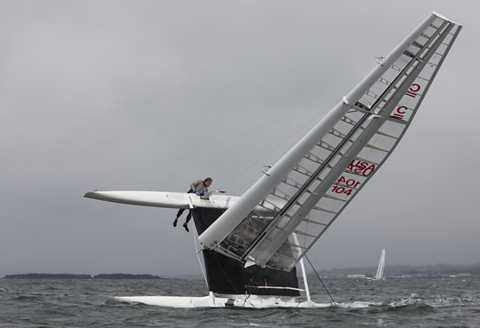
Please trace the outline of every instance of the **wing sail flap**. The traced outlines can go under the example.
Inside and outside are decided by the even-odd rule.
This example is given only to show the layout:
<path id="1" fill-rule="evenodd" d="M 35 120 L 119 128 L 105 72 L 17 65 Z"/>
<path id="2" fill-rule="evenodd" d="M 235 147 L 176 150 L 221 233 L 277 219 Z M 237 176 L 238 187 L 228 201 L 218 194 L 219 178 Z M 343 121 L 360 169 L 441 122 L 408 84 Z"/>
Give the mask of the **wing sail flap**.
<path id="1" fill-rule="evenodd" d="M 323 202 L 334 208 L 339 208 L 337 212 L 324 227 L 315 227 L 307 222 L 301 222 L 295 225 L 295 230 L 283 229 L 282 233 L 295 233 L 303 247 L 303 251 L 296 257 L 281 251 L 274 252 L 276 246 L 268 240 L 275 240 L 279 242 L 283 238 L 274 230 L 269 230 L 268 239 L 264 237 L 249 254 L 249 259 L 268 266 L 283 269 L 291 267 L 301 258 L 326 230 L 345 207 L 368 180 L 374 174 L 396 146 L 406 130 L 428 89 L 432 80 L 449 48 L 444 41 L 449 36 L 449 46 L 461 28 L 452 24 L 444 23 L 443 28 L 436 34 L 431 35 L 436 38 L 420 56 L 413 58 L 418 64 L 411 63 L 416 69 L 404 68 L 409 74 L 409 78 L 399 79 L 404 87 L 398 87 L 396 93 L 392 93 L 389 101 L 376 100 L 381 104 L 386 104 L 377 109 L 373 108 L 376 114 L 371 115 L 378 115 L 377 122 L 371 124 L 375 131 L 357 155 L 344 169 L 334 182 L 330 184 L 328 191 L 320 198 L 319 203 Z M 341 198 L 346 202 L 342 206 L 338 201 L 335 205 L 332 200 L 337 200 Z M 306 216 L 315 218 L 318 214 L 307 211 Z M 406 115 L 405 107 L 410 108 L 410 112 Z M 299 231 L 308 232 L 309 235 L 299 233 Z M 351 177 L 353 172 L 356 177 Z"/>

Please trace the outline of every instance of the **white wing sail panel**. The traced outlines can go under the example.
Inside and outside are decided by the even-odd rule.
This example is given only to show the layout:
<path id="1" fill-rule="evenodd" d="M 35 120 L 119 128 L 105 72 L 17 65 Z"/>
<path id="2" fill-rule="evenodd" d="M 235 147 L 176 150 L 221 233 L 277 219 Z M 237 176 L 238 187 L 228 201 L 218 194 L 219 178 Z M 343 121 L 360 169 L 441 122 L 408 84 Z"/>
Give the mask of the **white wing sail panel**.
<path id="1" fill-rule="evenodd" d="M 278 269 L 290 270 L 330 226 L 345 207 L 378 169 L 396 146 L 411 122 L 432 81 L 460 30 L 460 26 L 436 14 L 432 14 L 415 30 L 373 71 L 336 106 L 325 118 L 288 152 L 206 231 L 199 237 L 202 245 L 234 258 Z M 252 210 L 258 205 L 267 210 L 262 216 Z"/>

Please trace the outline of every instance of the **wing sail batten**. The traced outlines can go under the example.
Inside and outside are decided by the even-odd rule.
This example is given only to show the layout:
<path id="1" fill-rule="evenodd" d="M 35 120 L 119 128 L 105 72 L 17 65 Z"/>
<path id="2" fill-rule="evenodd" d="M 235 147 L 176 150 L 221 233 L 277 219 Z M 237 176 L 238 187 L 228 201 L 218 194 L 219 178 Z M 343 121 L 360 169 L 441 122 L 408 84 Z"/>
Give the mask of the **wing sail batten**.
<path id="1" fill-rule="evenodd" d="M 369 75 L 340 102 L 330 113 L 278 162 L 230 208 L 217 220 L 218 224 L 210 228 L 199 238 L 204 247 L 210 248 L 240 260 L 248 260 L 262 266 L 288 270 L 302 257 L 330 226 L 363 186 L 378 169 L 396 146 L 408 127 L 438 70 L 460 30 L 460 26 L 433 14 L 426 20 L 408 37 Z M 283 205 L 274 208 L 266 215 L 260 216 L 251 210 L 256 206 L 265 206 L 272 197 L 282 199 Z"/>

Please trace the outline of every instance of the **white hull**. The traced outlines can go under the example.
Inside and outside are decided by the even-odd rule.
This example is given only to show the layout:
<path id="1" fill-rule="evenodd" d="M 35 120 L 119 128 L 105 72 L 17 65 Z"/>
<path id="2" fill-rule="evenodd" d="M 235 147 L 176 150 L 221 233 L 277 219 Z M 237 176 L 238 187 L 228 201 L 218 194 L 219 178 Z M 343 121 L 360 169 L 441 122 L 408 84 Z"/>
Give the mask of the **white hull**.
<path id="1" fill-rule="evenodd" d="M 282 307 L 291 308 L 298 308 L 329 307 L 332 305 L 328 303 L 322 304 L 318 303 L 303 301 L 293 297 L 277 297 L 250 295 L 237 295 L 230 297 L 218 297 L 206 296 L 202 297 L 184 296 L 137 296 L 115 297 L 116 300 L 131 303 L 139 303 L 148 305 L 178 308 L 221 308 L 230 307 L 253 308 L 278 308 Z"/>
<path id="2" fill-rule="evenodd" d="M 347 308 L 365 308 L 374 303 L 361 302 L 343 303 L 330 304 L 332 303 L 318 303 L 304 300 L 300 298 L 290 297 L 261 296 L 259 295 L 242 295 L 216 296 L 210 295 L 201 297 L 185 296 L 137 296 L 115 297 L 116 300 L 129 303 L 138 303 L 147 305 L 176 308 L 224 308 L 228 307 L 239 308 L 253 308 L 257 309 L 274 308 L 328 308 L 333 306 Z"/>

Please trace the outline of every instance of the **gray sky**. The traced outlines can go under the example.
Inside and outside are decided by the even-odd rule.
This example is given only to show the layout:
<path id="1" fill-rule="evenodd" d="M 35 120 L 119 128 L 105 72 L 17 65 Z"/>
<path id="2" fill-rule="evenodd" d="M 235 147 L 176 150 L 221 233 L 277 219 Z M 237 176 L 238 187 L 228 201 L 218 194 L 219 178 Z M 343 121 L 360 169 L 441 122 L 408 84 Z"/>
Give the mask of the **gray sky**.
<path id="1" fill-rule="evenodd" d="M 480 23 L 477 5 L 472 1 L 401 1 L 385 5 L 385 1 L 189 1 L 75 1 L 1 1 L 0 6 L 0 171 L 0 274 L 19 272 L 140 272 L 165 274 L 200 273 L 192 252 L 192 235 L 170 226 L 175 211 L 105 203 L 81 198 L 84 192 L 96 189 L 184 191 L 193 179 L 213 175 L 216 187 L 238 195 L 259 177 L 263 165 L 273 163 L 310 128 L 375 65 L 375 57 L 386 54 L 433 9 L 464 24 L 464 28 L 426 98 L 412 126 L 393 155 L 314 248 L 311 257 L 321 268 L 375 265 L 381 248 L 387 248 L 387 264 L 479 263 L 478 168 L 480 164 L 480 114 L 477 98 Z"/>

